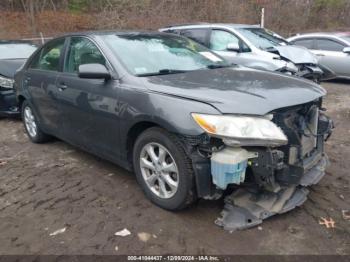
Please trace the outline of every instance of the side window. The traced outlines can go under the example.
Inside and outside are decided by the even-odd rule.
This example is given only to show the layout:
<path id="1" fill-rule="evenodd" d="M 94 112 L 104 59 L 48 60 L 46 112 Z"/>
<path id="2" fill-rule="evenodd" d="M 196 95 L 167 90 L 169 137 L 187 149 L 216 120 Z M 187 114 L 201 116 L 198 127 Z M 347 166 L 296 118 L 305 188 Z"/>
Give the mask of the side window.
<path id="1" fill-rule="evenodd" d="M 63 48 L 65 40 L 66 39 L 62 38 L 50 43 L 41 50 L 34 58 L 29 68 L 36 69 L 52 71 L 59 71 L 59 68 L 60 58 Z"/>
<path id="2" fill-rule="evenodd" d="M 211 49 L 215 51 L 223 51 L 227 50 L 227 45 L 233 43 L 239 45 L 239 38 L 236 37 L 236 36 L 229 32 L 221 30 L 213 30 L 211 34 L 210 41 L 210 49 Z"/>
<path id="3" fill-rule="evenodd" d="M 32 59 L 29 65 L 29 68 L 34 69 L 38 67 L 39 60 L 42 52 L 42 50 L 39 51 L 39 52 L 35 54 L 35 55 Z"/>
<path id="4" fill-rule="evenodd" d="M 64 72 L 77 73 L 80 65 L 87 64 L 99 64 L 106 65 L 106 61 L 102 54 L 93 42 L 86 38 L 80 37 L 72 37 L 69 46 L 68 54 L 66 58 L 64 68 Z"/>
<path id="5" fill-rule="evenodd" d="M 193 40 L 201 44 L 206 46 L 207 44 L 207 38 L 208 30 L 206 29 L 193 29 L 189 30 L 185 29 L 187 30 L 182 30 L 180 34 Z"/>
<path id="6" fill-rule="evenodd" d="M 295 45 L 301 46 L 305 47 L 309 49 L 313 49 L 314 48 L 313 45 L 313 39 L 299 39 L 301 40 L 296 40 L 292 42 Z"/>
<path id="7" fill-rule="evenodd" d="M 65 39 L 63 38 L 57 40 L 50 43 L 41 50 L 34 58 L 30 66 L 30 68 L 34 69 L 38 69 L 52 71 L 59 71 L 60 61 L 61 54 L 63 49 Z"/>
<path id="8" fill-rule="evenodd" d="M 317 50 L 332 51 L 342 52 L 342 51 L 344 47 L 343 45 L 332 40 L 324 39 L 316 39 L 316 42 Z"/>

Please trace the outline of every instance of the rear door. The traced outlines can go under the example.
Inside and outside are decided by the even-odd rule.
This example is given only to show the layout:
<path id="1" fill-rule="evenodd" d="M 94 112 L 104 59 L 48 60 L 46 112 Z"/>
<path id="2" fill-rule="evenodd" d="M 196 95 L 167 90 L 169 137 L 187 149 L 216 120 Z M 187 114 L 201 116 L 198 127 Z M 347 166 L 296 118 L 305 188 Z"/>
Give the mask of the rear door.
<path id="1" fill-rule="evenodd" d="M 40 123 L 46 130 L 53 131 L 54 134 L 59 135 L 62 127 L 61 111 L 58 102 L 58 93 L 57 80 L 61 67 L 64 50 L 65 38 L 62 38 L 51 41 L 46 45 L 34 56 L 25 73 L 24 86 L 29 92 L 30 96 L 30 102 L 39 118 Z"/>
<path id="2" fill-rule="evenodd" d="M 119 121 L 116 109 L 117 107 L 117 101 L 118 81 L 99 79 L 83 79 L 78 77 L 78 69 L 80 65 L 96 63 L 101 64 L 112 70 L 107 60 L 94 42 L 86 37 L 71 37 L 67 46 L 67 52 L 65 58 L 63 72 L 59 77 L 57 82 L 60 87 L 60 101 L 64 125 L 65 134 L 65 138 L 73 143 L 85 148 L 90 151 L 96 151 L 106 156 L 116 155 L 119 151 Z"/>

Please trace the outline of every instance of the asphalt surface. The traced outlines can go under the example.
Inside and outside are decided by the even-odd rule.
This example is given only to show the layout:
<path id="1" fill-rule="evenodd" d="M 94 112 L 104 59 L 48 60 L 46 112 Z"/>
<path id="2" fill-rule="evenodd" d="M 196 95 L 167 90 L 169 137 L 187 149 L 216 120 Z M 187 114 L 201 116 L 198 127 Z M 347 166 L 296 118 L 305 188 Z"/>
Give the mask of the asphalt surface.
<path id="1" fill-rule="evenodd" d="M 213 201 L 200 201 L 196 206 L 181 212 L 174 213 L 165 211 L 153 205 L 145 198 L 132 174 L 108 162 L 83 152 L 61 141 L 55 141 L 42 145 L 38 145 L 30 143 L 19 120 L 0 119 L 0 254 L 168 254 L 314 254 L 350 254 L 350 220 L 345 211 L 350 209 L 350 82 L 333 82 L 322 84 L 329 91 L 324 103 L 329 115 L 335 120 L 336 127 L 335 132 L 327 144 L 327 149 L 332 165 L 327 169 L 327 173 L 320 183 L 310 188 L 309 198 L 303 206 L 288 213 L 267 219 L 261 226 L 247 230 L 230 233 L 218 227 L 214 223 L 223 206 L 223 200 Z M 329 228 L 319 223 L 322 218 L 334 220 L 334 228 Z M 114 236 L 116 232 L 126 228 L 132 233 L 126 237 Z"/>

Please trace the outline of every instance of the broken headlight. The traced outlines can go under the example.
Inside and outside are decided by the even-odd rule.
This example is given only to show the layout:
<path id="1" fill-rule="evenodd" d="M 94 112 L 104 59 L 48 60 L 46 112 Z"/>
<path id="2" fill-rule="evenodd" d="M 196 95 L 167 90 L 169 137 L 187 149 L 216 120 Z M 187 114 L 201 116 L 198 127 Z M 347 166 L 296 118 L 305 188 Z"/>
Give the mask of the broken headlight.
<path id="1" fill-rule="evenodd" d="M 0 76 L 0 87 L 11 89 L 13 88 L 13 86 L 14 80 L 12 79 L 7 78 L 2 76 Z"/>
<path id="2" fill-rule="evenodd" d="M 196 122 L 204 131 L 213 136 L 218 137 L 223 139 L 224 143 L 230 146 L 275 146 L 285 144 L 287 144 L 288 140 L 282 130 L 266 117 L 253 117 L 245 116 L 223 115 L 211 115 L 192 113 L 192 116 Z"/>

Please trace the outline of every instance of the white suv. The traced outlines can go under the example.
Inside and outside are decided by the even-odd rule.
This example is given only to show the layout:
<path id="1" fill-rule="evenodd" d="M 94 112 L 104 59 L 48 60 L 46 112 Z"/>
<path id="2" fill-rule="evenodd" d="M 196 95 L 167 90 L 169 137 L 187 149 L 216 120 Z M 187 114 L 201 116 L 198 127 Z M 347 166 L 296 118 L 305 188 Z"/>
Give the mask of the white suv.
<path id="1" fill-rule="evenodd" d="M 287 41 L 277 34 L 269 30 L 255 25 L 233 24 L 206 24 L 191 24 L 166 27 L 158 30 L 163 32 L 179 34 L 185 36 L 194 40 L 209 48 L 229 61 L 233 63 L 256 69 L 282 72 L 291 75 L 295 75 L 318 81 L 325 76 L 323 68 L 319 68 L 317 57 L 305 48 L 296 46 L 289 45 Z"/>

